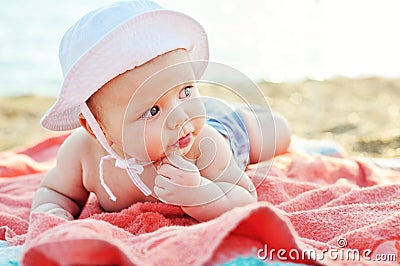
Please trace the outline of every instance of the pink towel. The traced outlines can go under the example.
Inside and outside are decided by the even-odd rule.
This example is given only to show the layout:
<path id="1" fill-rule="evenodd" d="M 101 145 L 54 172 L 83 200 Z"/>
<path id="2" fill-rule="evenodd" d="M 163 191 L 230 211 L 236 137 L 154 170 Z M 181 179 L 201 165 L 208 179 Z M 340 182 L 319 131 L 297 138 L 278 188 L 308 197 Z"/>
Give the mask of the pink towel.
<path id="1" fill-rule="evenodd" d="M 303 155 L 293 152 L 277 157 L 270 172 L 267 165 L 260 164 L 258 170 L 253 166 L 247 172 L 258 186 L 259 202 L 254 204 L 232 210 L 209 222 L 199 223 L 186 215 L 179 207 L 158 203 L 138 203 L 118 213 L 103 213 L 92 195 L 79 220 L 69 222 L 48 214 L 36 214 L 29 218 L 29 211 L 33 194 L 45 173 L 54 162 L 57 149 L 68 134 L 49 137 L 29 148 L 0 154 L 0 163 L 1 175 L 0 182 L 0 239 L 6 240 L 11 244 L 27 244 L 21 265 L 72 264 L 164 265 L 201 265 L 227 262 L 239 256 L 251 256 L 266 260 L 277 259 L 314 264 L 356 264 L 375 265 L 382 262 L 367 259 L 400 259 L 400 172 L 379 168 L 364 159 L 344 159 L 313 155 Z M 357 251 L 362 256 L 356 260 L 346 260 L 345 251 Z M 302 258 L 301 254 L 311 251 L 315 252 L 314 256 Z"/>

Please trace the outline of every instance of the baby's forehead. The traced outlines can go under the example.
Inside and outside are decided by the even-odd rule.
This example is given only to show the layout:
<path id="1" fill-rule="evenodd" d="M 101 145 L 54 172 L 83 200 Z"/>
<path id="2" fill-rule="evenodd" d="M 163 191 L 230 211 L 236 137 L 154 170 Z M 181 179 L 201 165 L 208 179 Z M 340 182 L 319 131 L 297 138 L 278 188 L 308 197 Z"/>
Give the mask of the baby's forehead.
<path id="1" fill-rule="evenodd" d="M 147 90 L 149 89 L 154 91 L 154 92 L 158 91 L 158 87 L 162 87 L 162 89 L 171 89 L 183 84 L 196 81 L 192 66 L 190 62 L 186 62 L 167 67 L 161 70 L 155 72 L 147 78 L 137 87 L 137 91 L 143 90 Z"/>
<path id="2" fill-rule="evenodd" d="M 165 91 L 186 83 L 195 81 L 195 76 L 192 62 L 190 60 L 185 50 L 176 50 L 157 57 L 149 62 L 140 67 L 131 70 L 128 75 L 135 87 L 135 93 L 139 95 L 148 91 L 149 90 L 153 94 L 162 93 Z"/>
<path id="3" fill-rule="evenodd" d="M 140 66 L 121 74 L 110 81 L 101 88 L 101 99 L 107 101 L 112 101 L 116 104 L 120 104 L 127 103 L 131 97 L 135 101 L 154 101 L 170 90 L 184 84 L 195 82 L 195 76 L 192 63 L 189 60 L 186 51 L 176 50 L 162 55 Z"/>
<path id="4" fill-rule="evenodd" d="M 195 77 L 193 67 L 189 57 L 187 51 L 183 49 L 177 49 L 158 56 L 152 60 L 137 68 L 132 70 L 134 72 L 139 72 L 138 75 L 142 75 L 142 83 L 140 86 L 152 85 L 153 84 L 163 83 L 168 86 L 172 87 L 177 85 L 194 79 Z"/>
<path id="5" fill-rule="evenodd" d="M 125 107 L 129 101 L 135 103 L 135 107 L 140 108 L 141 105 L 145 106 L 153 103 L 164 96 L 167 93 L 173 89 L 184 86 L 187 84 L 193 84 L 195 81 L 194 75 L 190 64 L 182 64 L 169 67 L 150 76 L 141 83 L 139 81 L 136 77 L 134 71 L 125 73 L 113 82 L 110 82 L 101 89 L 104 93 L 100 93 L 101 100 L 109 102 L 109 104 L 113 105 L 117 104 Z"/>
<path id="6" fill-rule="evenodd" d="M 156 73 L 148 78 L 133 91 L 131 98 L 131 103 L 132 101 L 139 110 L 141 105 L 145 108 L 146 106 L 154 104 L 156 102 L 169 92 L 174 89 L 178 89 L 184 87 L 188 84 L 192 84 L 196 82 L 190 62 L 184 64 L 174 65 Z"/>

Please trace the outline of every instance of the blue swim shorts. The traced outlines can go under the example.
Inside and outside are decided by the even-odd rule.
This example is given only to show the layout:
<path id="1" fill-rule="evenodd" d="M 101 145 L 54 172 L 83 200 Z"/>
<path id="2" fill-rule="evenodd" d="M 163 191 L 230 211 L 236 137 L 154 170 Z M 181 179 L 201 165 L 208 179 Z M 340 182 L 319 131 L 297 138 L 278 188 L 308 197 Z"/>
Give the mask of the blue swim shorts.
<path id="1" fill-rule="evenodd" d="M 224 101 L 216 98 L 208 97 L 204 97 L 203 101 L 206 111 L 206 123 L 215 129 L 226 138 L 229 140 L 232 152 L 235 160 L 240 168 L 244 170 L 247 166 L 249 162 L 250 143 L 248 134 L 242 117 L 235 107 Z"/>

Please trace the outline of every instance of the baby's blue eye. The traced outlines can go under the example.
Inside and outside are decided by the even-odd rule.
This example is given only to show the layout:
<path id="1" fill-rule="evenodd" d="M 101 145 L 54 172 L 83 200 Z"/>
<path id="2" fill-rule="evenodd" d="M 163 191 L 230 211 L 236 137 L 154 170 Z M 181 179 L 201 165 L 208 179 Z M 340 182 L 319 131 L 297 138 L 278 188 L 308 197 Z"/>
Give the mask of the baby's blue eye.
<path id="1" fill-rule="evenodd" d="M 181 91 L 179 96 L 182 100 L 182 98 L 186 98 L 191 96 L 192 92 L 192 90 L 193 86 L 187 86 L 182 90 Z"/>
<path id="2" fill-rule="evenodd" d="M 157 114 L 159 111 L 159 107 L 158 106 L 154 106 L 150 108 L 149 112 L 151 116 L 153 116 L 157 115 Z"/>
<path id="3" fill-rule="evenodd" d="M 157 106 L 153 106 L 141 115 L 141 118 L 150 118 L 156 116 L 160 110 L 161 109 Z"/>

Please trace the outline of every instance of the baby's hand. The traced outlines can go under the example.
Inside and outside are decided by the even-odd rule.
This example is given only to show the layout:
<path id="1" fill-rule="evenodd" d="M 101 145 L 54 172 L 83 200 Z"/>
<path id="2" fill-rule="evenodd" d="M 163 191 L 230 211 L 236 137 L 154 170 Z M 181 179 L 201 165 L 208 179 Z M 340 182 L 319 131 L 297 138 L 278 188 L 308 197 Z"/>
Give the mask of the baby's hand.
<path id="1" fill-rule="evenodd" d="M 49 203 L 47 204 L 43 204 L 32 210 L 32 213 L 37 213 L 42 212 L 60 217 L 61 218 L 71 221 L 75 219 L 74 218 L 71 213 L 70 213 L 66 210 L 60 207 L 54 207 L 54 204 Z"/>
<path id="2" fill-rule="evenodd" d="M 46 213 L 50 214 L 55 215 L 59 217 L 70 221 L 74 220 L 74 217 L 67 211 L 61 208 L 56 208 L 51 210 L 50 210 Z"/>
<path id="3" fill-rule="evenodd" d="M 195 189 L 200 186 L 202 178 L 198 169 L 197 166 L 190 162 L 185 160 L 181 156 L 175 155 L 170 155 L 168 158 L 163 160 L 161 165 L 158 169 L 158 174 L 155 179 L 155 184 L 154 191 L 161 201 L 175 205 L 186 206 L 193 204 L 196 194 Z"/>

